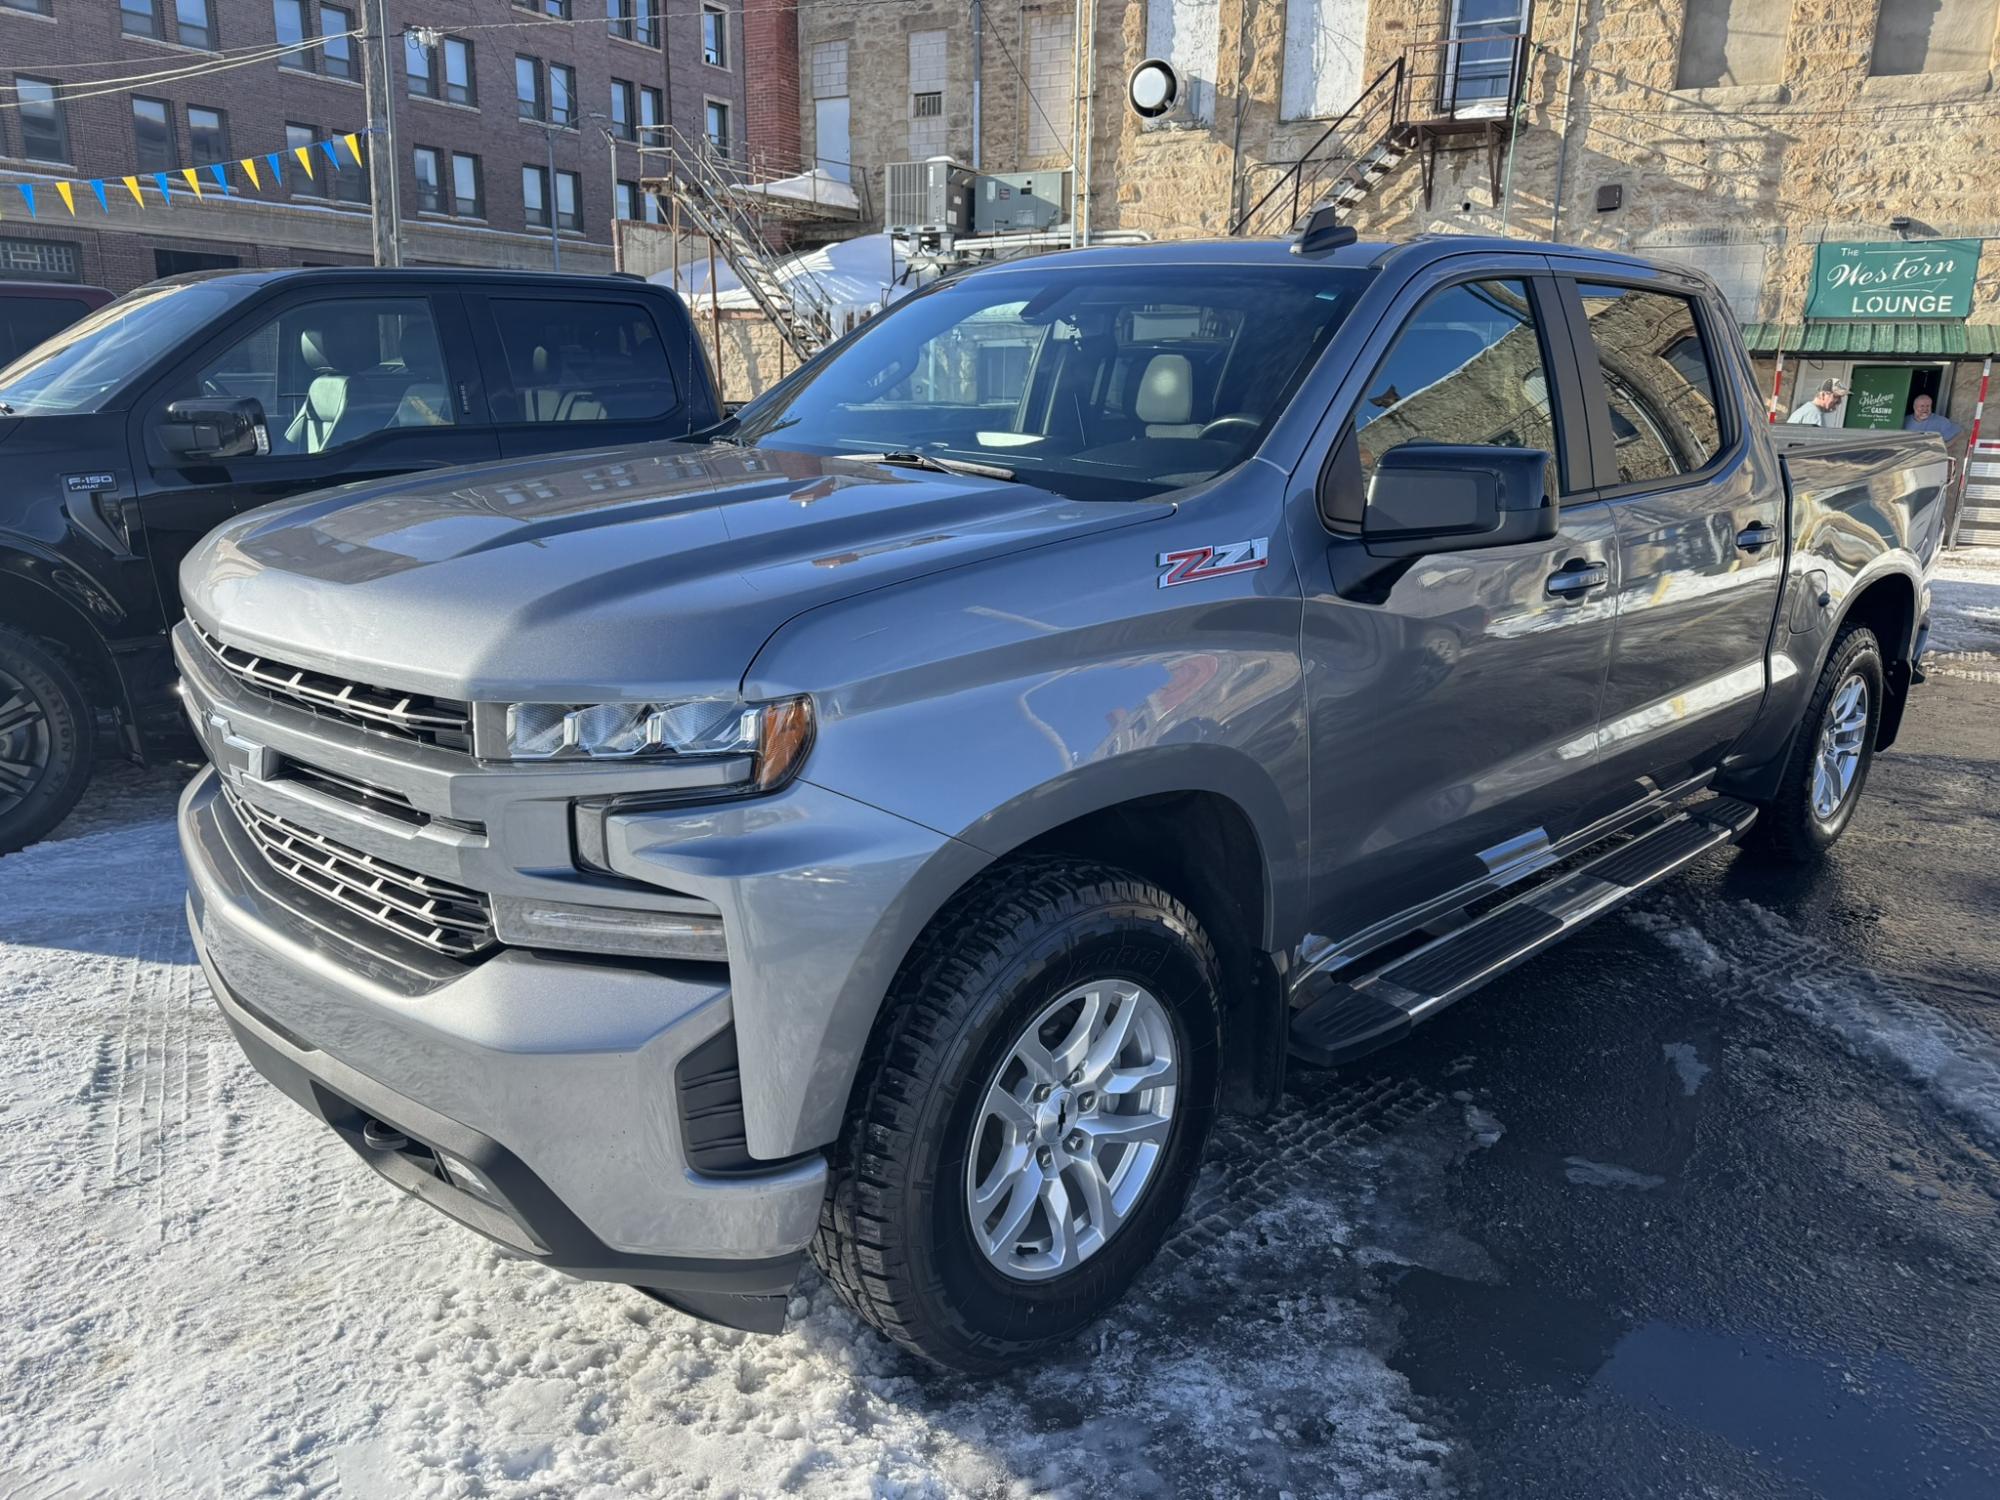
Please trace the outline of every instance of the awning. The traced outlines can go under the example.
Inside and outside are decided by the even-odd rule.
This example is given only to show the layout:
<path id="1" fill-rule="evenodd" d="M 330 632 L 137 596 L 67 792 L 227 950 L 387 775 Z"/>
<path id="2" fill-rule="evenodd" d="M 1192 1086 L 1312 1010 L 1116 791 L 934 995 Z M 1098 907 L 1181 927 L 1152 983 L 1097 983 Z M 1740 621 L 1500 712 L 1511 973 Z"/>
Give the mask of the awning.
<path id="1" fill-rule="evenodd" d="M 2000 353 L 2000 324 L 1895 322 L 1819 322 L 1811 323 L 1753 323 L 1742 328 L 1746 344 L 1752 355 L 1768 356 L 1778 354 L 1847 358 L 1872 356 L 1964 358 L 1982 358 Z"/>

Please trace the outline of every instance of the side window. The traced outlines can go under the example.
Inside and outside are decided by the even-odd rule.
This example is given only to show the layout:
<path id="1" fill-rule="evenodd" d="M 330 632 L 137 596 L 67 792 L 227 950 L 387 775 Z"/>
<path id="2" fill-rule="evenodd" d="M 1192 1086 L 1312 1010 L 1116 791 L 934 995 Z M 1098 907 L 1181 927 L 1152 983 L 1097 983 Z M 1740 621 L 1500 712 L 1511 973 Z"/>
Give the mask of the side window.
<path id="1" fill-rule="evenodd" d="M 1710 359 L 1702 339 L 1691 300 L 1681 295 L 1607 285 L 1583 284 L 1578 287 L 1597 351 L 1613 433 L 1620 483 L 1654 482 L 1701 469 L 1720 452 L 1720 427 Z"/>
<path id="2" fill-rule="evenodd" d="M 16 299 L 0 299 L 0 365 L 4 365 L 89 312 L 88 305 L 77 299 L 49 297 L 24 297 Z"/>
<path id="3" fill-rule="evenodd" d="M 1365 389 L 1353 418 L 1364 478 L 1371 478 L 1377 461 L 1389 450 L 1407 443 L 1472 444 L 1544 450 L 1550 454 L 1548 484 L 1554 493 L 1558 449 L 1549 382 L 1531 300 L 1525 281 L 1495 279 L 1455 285 L 1436 292 L 1413 313 Z"/>
<path id="4" fill-rule="evenodd" d="M 534 423 L 654 419 L 675 410 L 681 402 L 668 357 L 651 314 L 641 305 L 623 302 L 494 298 L 492 305 L 512 390 L 511 397 L 494 401 L 498 421 Z"/>
<path id="5" fill-rule="evenodd" d="M 382 430 L 448 426 L 455 422 L 444 360 L 429 300 L 414 297 L 325 300 L 288 308 L 255 328 L 196 374 L 191 389 L 176 394 L 210 397 L 254 397 L 263 405 L 273 455 L 314 454 L 339 449 Z"/>

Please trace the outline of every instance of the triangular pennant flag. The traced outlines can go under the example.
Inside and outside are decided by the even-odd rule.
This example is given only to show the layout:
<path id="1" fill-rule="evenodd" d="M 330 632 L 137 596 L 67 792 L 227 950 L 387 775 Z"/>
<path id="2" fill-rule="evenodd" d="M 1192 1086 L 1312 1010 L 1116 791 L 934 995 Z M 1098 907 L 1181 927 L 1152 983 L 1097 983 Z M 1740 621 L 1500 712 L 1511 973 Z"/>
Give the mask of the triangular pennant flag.
<path id="1" fill-rule="evenodd" d="M 244 158 L 239 160 L 238 164 L 242 169 L 254 188 L 261 191 L 261 182 L 254 159 L 250 158 Z"/>
<path id="2" fill-rule="evenodd" d="M 170 205 L 172 194 L 171 180 L 165 171 L 153 174 L 154 180 L 162 194 L 164 202 Z"/>
<path id="3" fill-rule="evenodd" d="M 349 132 L 343 138 L 356 166 L 362 164 L 362 156 L 357 133 Z"/>
<path id="4" fill-rule="evenodd" d="M 300 146 L 293 148 L 293 153 L 310 180 L 313 175 L 313 171 L 309 146 Z"/>
<path id="5" fill-rule="evenodd" d="M 227 195 L 231 192 L 224 164 L 219 163 L 209 165 L 209 172 L 222 192 Z"/>
<path id="6" fill-rule="evenodd" d="M 274 181 L 274 186 L 282 184 L 282 159 L 279 152 L 266 153 L 265 160 L 271 171 Z"/>
<path id="7" fill-rule="evenodd" d="M 181 169 L 182 176 L 198 200 L 202 197 L 202 190 L 199 179 L 193 166 Z"/>
<path id="8" fill-rule="evenodd" d="M 92 190 L 100 206 L 101 212 L 108 213 L 108 203 L 104 181 L 100 179 L 93 179 L 90 184 Z"/>
<path id="9" fill-rule="evenodd" d="M 31 218 L 36 216 L 36 206 L 33 185 L 24 183 L 19 185 Z"/>
<path id="10" fill-rule="evenodd" d="M 134 202 L 143 209 L 145 205 L 139 182 L 135 175 L 125 175 L 122 180 Z"/>
<path id="11" fill-rule="evenodd" d="M 339 169 L 341 164 L 337 149 L 333 141 L 329 139 L 320 141 L 319 145 L 329 161 L 335 169 Z"/>
<path id="12" fill-rule="evenodd" d="M 56 182 L 56 190 L 64 203 L 71 217 L 75 217 L 75 211 L 72 184 L 66 181 Z"/>

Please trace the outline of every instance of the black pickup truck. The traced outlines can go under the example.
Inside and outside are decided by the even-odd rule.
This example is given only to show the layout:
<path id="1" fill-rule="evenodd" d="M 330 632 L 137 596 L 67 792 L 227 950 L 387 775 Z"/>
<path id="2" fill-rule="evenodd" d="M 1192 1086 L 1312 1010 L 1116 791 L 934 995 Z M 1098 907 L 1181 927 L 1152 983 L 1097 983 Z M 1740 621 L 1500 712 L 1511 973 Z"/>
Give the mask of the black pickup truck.
<path id="1" fill-rule="evenodd" d="M 714 380 L 684 305 L 669 292 L 636 279 L 509 272 L 318 269 L 195 273 L 156 281 L 98 309 L 0 369 L 0 854 L 40 839 L 62 819 L 88 784 L 100 720 L 115 725 L 128 753 L 139 756 L 152 721 L 175 725 L 169 631 L 181 614 L 176 569 L 192 544 L 235 512 L 305 491 L 446 467 L 683 436 L 721 418 Z"/>

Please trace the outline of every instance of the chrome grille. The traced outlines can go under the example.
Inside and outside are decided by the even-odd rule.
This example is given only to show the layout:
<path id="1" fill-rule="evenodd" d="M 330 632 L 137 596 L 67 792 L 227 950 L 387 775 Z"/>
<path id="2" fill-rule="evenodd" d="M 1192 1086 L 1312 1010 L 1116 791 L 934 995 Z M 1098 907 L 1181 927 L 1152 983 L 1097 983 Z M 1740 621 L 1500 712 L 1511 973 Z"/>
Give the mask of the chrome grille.
<path id="1" fill-rule="evenodd" d="M 495 943 L 488 897 L 480 893 L 398 866 L 310 831 L 248 803 L 225 785 L 224 794 L 244 829 L 275 872 L 364 919 L 441 954 L 458 958 L 472 957 Z"/>
<path id="2" fill-rule="evenodd" d="M 471 750 L 471 721 L 469 704 L 362 684 L 273 660 L 225 642 L 190 620 L 191 629 L 213 658 L 239 682 L 265 696 L 325 717 L 407 739 L 460 751 Z"/>

